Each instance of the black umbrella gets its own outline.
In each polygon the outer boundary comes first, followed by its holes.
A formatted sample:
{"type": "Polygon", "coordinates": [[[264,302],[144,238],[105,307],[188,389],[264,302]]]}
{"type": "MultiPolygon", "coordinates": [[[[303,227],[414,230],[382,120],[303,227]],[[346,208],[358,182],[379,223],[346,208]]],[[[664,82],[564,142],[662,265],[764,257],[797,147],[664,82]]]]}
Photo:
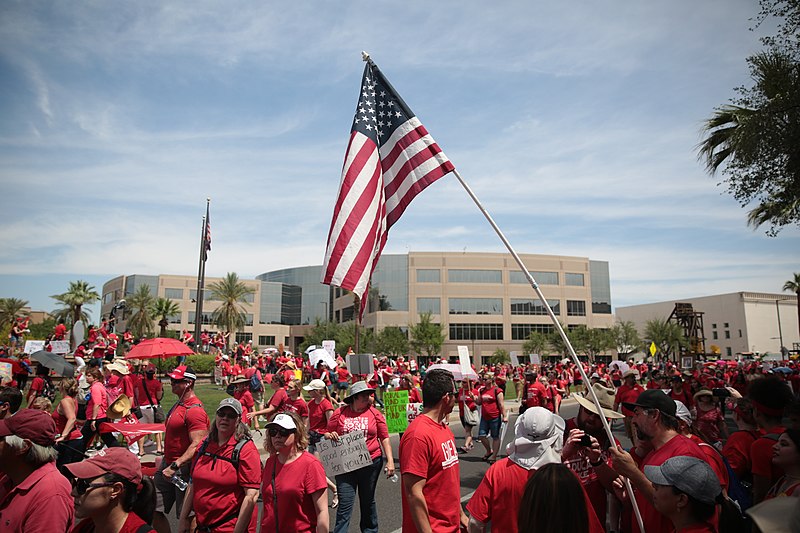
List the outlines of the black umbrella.
{"type": "Polygon", "coordinates": [[[54,354],[45,350],[41,350],[31,354],[30,358],[38,362],[43,366],[53,371],[60,376],[69,377],[73,377],[75,373],[75,366],[66,361],[66,360],[62,355],[54,354]]]}

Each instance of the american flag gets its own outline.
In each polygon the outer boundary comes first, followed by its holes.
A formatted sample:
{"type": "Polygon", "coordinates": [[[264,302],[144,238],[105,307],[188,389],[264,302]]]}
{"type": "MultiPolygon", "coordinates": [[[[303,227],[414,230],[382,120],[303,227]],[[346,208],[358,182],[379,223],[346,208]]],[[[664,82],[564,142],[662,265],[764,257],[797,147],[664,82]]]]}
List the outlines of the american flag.
{"type": "Polygon", "coordinates": [[[370,277],[387,239],[389,229],[400,217],[413,198],[429,185],[455,168],[414,114],[375,65],[368,60],[363,75],[360,95],[347,149],[337,201],[334,210],[323,267],[322,283],[350,290],[362,298],[368,286],[370,277]]]}
{"type": "Polygon", "coordinates": [[[203,260],[206,261],[208,252],[211,250],[211,230],[210,219],[209,206],[207,203],[207,212],[205,222],[204,247],[203,256],[203,260]]]}

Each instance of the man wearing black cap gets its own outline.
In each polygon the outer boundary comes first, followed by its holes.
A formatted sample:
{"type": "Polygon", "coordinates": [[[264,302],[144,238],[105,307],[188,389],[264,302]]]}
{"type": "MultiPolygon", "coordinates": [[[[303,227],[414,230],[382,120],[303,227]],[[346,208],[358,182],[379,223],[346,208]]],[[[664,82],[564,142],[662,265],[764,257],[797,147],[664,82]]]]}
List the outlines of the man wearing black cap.
{"type": "MultiPolygon", "coordinates": [[[[633,412],[632,425],[635,435],[645,448],[650,450],[639,462],[639,466],[630,454],[619,448],[609,447],[609,452],[613,459],[614,470],[621,475],[629,478],[635,493],[637,504],[642,516],[644,528],[647,533],[669,533],[673,531],[673,526],[669,519],[657,511],[653,505],[654,488],[642,471],[648,466],[660,466],[668,459],[675,456],[687,456],[705,460],[705,456],[699,446],[690,439],[679,434],[676,414],[677,408],[675,402],[660,389],[652,389],[641,393],[634,403],[624,402],[623,406],[633,412]]],[[[632,517],[631,522],[634,526],[634,531],[638,531],[637,521],[632,517]]]]}

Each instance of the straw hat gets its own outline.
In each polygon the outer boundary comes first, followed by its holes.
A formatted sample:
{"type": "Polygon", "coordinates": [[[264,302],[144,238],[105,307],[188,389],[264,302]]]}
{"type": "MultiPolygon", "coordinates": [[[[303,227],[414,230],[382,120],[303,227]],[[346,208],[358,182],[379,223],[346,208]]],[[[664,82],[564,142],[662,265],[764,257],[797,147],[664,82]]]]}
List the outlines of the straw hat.
{"type": "MultiPolygon", "coordinates": [[[[616,393],[614,389],[608,388],[599,383],[592,384],[592,389],[597,397],[602,409],[602,414],[605,418],[618,419],[624,418],[624,415],[613,410],[616,393]]],[[[574,395],[575,400],[583,407],[593,413],[599,415],[597,408],[587,391],[586,396],[574,395]]]]}
{"type": "Polygon", "coordinates": [[[249,379],[243,376],[240,376],[229,383],[235,385],[237,384],[244,383],[248,383],[249,379]]]}
{"type": "Polygon", "coordinates": [[[123,393],[109,406],[106,412],[106,417],[110,419],[119,419],[123,418],[129,414],[132,406],[130,398],[123,393]]]}

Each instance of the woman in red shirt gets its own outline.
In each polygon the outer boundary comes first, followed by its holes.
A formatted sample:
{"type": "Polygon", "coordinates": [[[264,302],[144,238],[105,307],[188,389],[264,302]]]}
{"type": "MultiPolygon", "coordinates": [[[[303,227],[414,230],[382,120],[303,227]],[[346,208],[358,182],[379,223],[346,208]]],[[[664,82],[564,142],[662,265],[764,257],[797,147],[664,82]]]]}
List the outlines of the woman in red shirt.
{"type": "Polygon", "coordinates": [[[477,405],[475,400],[478,392],[472,385],[471,380],[467,379],[462,381],[458,396],[460,419],[465,432],[465,441],[464,446],[460,448],[462,452],[466,453],[470,451],[474,445],[472,433],[475,425],[477,425],[478,419],[477,405]]]}
{"type": "Polygon", "coordinates": [[[56,464],[60,471],[65,472],[62,466],[83,460],[83,448],[80,430],[76,428],[78,383],[74,378],[64,378],[59,385],[62,397],[59,403],[53,411],[52,416],[56,424],[56,431],[58,435],[55,446],[58,453],[56,464]]]}
{"type": "Polygon", "coordinates": [[[267,425],[268,435],[265,441],[265,449],[271,454],[264,467],[261,488],[263,504],[261,532],[296,533],[329,533],[329,517],[325,474],[323,465],[315,456],[306,451],[308,435],[305,427],[295,413],[280,413],[272,422],[267,425]]]}
{"type": "Polygon", "coordinates": [[[306,427],[309,414],[308,404],[302,397],[302,389],[299,381],[293,380],[288,383],[286,387],[286,391],[289,398],[289,402],[286,407],[286,412],[291,411],[297,413],[306,427]]]}
{"type": "Polygon", "coordinates": [[[268,420],[276,414],[286,411],[290,400],[284,387],[285,383],[284,375],[280,373],[274,374],[270,384],[274,391],[273,395],[270,400],[266,408],[251,413],[250,417],[265,416],[268,420]]]}
{"type": "MultiPolygon", "coordinates": [[[[87,400],[86,415],[87,419],[83,425],[81,430],[84,449],[88,447],[95,435],[99,434],[99,428],[102,423],[107,421],[106,414],[109,404],[109,395],[103,383],[103,376],[101,371],[97,368],[92,368],[87,371],[85,378],[87,383],[91,386],[87,400]]],[[[99,436],[107,446],[112,447],[116,445],[116,440],[112,433],[103,433],[99,436]]]]}
{"type": "Polygon", "coordinates": [[[413,377],[409,372],[401,377],[399,386],[397,390],[408,390],[408,403],[422,403],[421,395],[419,389],[415,387],[413,377]]]}
{"type": "Polygon", "coordinates": [[[249,389],[249,380],[241,375],[235,379],[232,383],[234,386],[234,392],[233,397],[241,403],[242,407],[242,419],[244,423],[257,430],[259,430],[258,417],[248,415],[255,411],[255,401],[249,389]]]}
{"type": "Polygon", "coordinates": [[[507,413],[504,406],[504,392],[494,383],[492,375],[487,375],[483,378],[484,384],[479,390],[479,394],[476,399],[476,403],[481,406],[481,414],[478,438],[485,448],[486,453],[482,458],[485,462],[494,463],[500,448],[500,436],[501,422],[508,422],[507,413]],[[491,448],[488,439],[490,435],[492,439],[491,448]]]}
{"type": "Polygon", "coordinates": [[[259,451],[251,439],[249,430],[242,420],[243,410],[241,403],[234,398],[225,398],[219,404],[214,421],[208,435],[198,448],[192,463],[191,480],[186,490],[180,519],[179,532],[191,532],[189,515],[194,512],[197,522],[196,531],[212,531],[216,533],[255,532],[257,523],[257,499],[262,473],[259,451]],[[238,452],[238,463],[234,464],[234,454],[238,452]]]}

